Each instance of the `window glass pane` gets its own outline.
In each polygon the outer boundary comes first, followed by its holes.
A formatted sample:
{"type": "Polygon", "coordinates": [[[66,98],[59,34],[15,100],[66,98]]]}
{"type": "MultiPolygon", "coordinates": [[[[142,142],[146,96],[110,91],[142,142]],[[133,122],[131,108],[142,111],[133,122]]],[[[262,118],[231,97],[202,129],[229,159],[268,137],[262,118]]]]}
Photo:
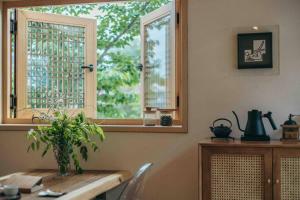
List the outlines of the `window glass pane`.
{"type": "Polygon", "coordinates": [[[144,51],[145,55],[145,78],[144,76],[145,86],[144,99],[146,107],[171,108],[172,106],[172,97],[171,99],[172,92],[170,88],[172,88],[171,65],[171,46],[172,38],[170,37],[171,25],[171,18],[169,14],[145,26],[145,47],[144,51]]]}
{"type": "MultiPolygon", "coordinates": [[[[16,57],[15,53],[16,49],[16,33],[11,33],[11,44],[10,55],[11,61],[10,65],[11,73],[10,80],[11,78],[11,94],[10,96],[11,100],[17,96],[16,87],[16,61],[16,57]]],[[[16,9],[9,9],[10,19],[12,20],[16,20],[16,9]]],[[[16,105],[10,105],[11,109],[10,112],[10,116],[12,117],[16,117],[16,109],[17,109],[16,105]]]]}
{"type": "Polygon", "coordinates": [[[84,27],[77,27],[73,26],[47,23],[31,21],[28,21],[27,25],[28,29],[27,53],[28,57],[27,62],[27,89],[28,93],[27,100],[27,104],[29,108],[50,108],[60,106],[67,109],[84,108],[84,80],[83,71],[81,68],[85,62],[85,43],[84,39],[85,31],[84,27]]]}

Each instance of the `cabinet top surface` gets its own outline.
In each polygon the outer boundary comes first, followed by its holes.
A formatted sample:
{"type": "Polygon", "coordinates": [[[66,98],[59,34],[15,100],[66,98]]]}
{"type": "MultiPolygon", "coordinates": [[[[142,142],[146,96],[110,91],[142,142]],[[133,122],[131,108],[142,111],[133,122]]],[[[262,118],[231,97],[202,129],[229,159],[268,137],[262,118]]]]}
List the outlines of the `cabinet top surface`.
{"type": "Polygon", "coordinates": [[[199,145],[202,146],[211,146],[218,147],[216,146],[225,147],[271,147],[275,147],[294,148],[300,148],[300,141],[281,141],[277,140],[265,141],[247,141],[233,140],[235,141],[229,140],[214,140],[206,139],[208,140],[203,140],[199,142],[199,145]]]}

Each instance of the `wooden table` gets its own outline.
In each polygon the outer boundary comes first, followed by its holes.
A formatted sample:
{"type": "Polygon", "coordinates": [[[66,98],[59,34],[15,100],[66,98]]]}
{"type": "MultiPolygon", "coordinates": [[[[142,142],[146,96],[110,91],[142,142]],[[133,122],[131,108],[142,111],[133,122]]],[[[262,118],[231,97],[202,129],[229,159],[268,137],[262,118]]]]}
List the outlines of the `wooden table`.
{"type": "Polygon", "coordinates": [[[43,190],[49,189],[56,192],[66,192],[68,193],[58,198],[52,198],[38,197],[38,192],[33,193],[29,194],[22,194],[22,200],[47,200],[52,199],[59,200],[80,200],[91,199],[116,187],[123,183],[131,178],[131,173],[128,171],[86,171],[82,174],[73,174],[73,173],[68,176],[62,177],[57,175],[57,170],[32,170],[34,171],[15,173],[4,177],[0,177],[0,181],[4,180],[15,174],[22,174],[26,175],[39,176],[43,177],[42,183],[44,186],[43,190]]]}

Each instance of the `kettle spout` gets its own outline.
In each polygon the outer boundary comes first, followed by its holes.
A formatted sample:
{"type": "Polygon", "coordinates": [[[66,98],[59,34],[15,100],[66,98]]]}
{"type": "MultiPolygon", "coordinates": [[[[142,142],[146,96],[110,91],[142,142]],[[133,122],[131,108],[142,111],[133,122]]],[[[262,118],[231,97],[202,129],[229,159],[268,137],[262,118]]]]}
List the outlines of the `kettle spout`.
{"type": "Polygon", "coordinates": [[[209,127],[212,133],[214,130],[214,128],[213,127],[209,127]]]}
{"type": "Polygon", "coordinates": [[[239,119],[237,115],[233,110],[232,112],[234,115],[236,119],[238,127],[240,131],[244,132],[246,131],[241,129],[239,119]]]}

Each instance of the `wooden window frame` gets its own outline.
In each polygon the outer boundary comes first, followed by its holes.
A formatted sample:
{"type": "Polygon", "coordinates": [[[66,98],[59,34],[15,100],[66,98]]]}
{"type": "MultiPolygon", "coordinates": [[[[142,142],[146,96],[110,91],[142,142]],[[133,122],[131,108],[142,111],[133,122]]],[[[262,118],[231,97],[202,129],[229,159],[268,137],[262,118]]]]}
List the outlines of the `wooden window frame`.
{"type": "MultiPolygon", "coordinates": [[[[143,65],[143,72],[141,73],[142,87],[142,110],[149,106],[145,100],[145,91],[148,89],[147,84],[145,81],[147,67],[146,64],[146,35],[145,37],[146,31],[146,26],[157,21],[158,20],[168,16],[175,16],[175,3],[172,2],[157,9],[151,12],[146,15],[141,17],[140,31],[141,39],[141,62],[143,65]]],[[[176,63],[175,61],[176,55],[175,43],[176,45],[175,36],[176,21],[175,17],[171,17],[170,24],[170,29],[175,33],[171,33],[169,38],[170,44],[170,57],[171,59],[170,64],[169,71],[171,75],[171,79],[169,79],[167,84],[168,90],[171,94],[168,100],[169,102],[167,104],[169,109],[175,109],[179,106],[176,105],[176,97],[179,95],[176,87],[176,71],[175,73],[176,67],[176,63]]]]}
{"type": "MultiPolygon", "coordinates": [[[[187,44],[188,40],[187,38],[188,24],[187,7],[188,3],[187,0],[176,0],[176,13],[177,17],[176,34],[176,85],[179,104],[176,114],[176,120],[174,120],[174,126],[170,127],[155,126],[155,127],[144,127],[142,119],[92,119],[97,123],[107,132],[140,132],[163,133],[187,133],[188,129],[188,82],[187,78],[188,68],[188,49],[187,44]]],[[[2,123],[0,126],[0,130],[27,130],[36,127],[38,124],[32,124],[31,119],[15,119],[9,118],[9,105],[10,101],[9,97],[10,69],[10,51],[9,28],[8,29],[9,22],[8,9],[32,6],[64,5],[71,4],[93,3],[102,2],[113,2],[116,0],[58,0],[54,1],[50,0],[20,0],[16,1],[2,2],[2,79],[2,87],[3,85],[2,94],[2,123]]]]}
{"type": "MultiPolygon", "coordinates": [[[[89,51],[96,52],[96,23],[97,23],[95,19],[89,19],[70,16],[66,16],[56,15],[44,13],[36,13],[29,11],[21,10],[17,10],[17,18],[18,26],[17,31],[27,34],[27,21],[33,21],[51,23],[51,24],[60,23],[65,25],[81,27],[85,29],[84,37],[87,39],[84,46],[86,62],[85,65],[91,64],[96,65],[97,61],[96,55],[91,54],[87,53],[89,51]],[[67,18],[68,22],[64,23],[67,18]]],[[[85,68],[84,79],[84,94],[85,104],[82,109],[68,109],[71,113],[78,113],[83,110],[87,117],[96,117],[96,111],[95,109],[96,105],[96,70],[90,72],[85,68]]],[[[32,109],[26,109],[27,105],[27,86],[26,88],[27,80],[27,71],[26,67],[22,67],[16,71],[16,77],[17,75],[16,81],[17,89],[16,87],[17,97],[17,118],[22,119],[30,119],[34,113],[32,109]]],[[[18,66],[26,66],[27,60],[27,41],[24,35],[17,34],[16,40],[18,49],[16,49],[18,57],[16,64],[18,66]]],[[[44,108],[39,108],[38,111],[43,112],[47,112],[48,109],[44,108]]]]}

